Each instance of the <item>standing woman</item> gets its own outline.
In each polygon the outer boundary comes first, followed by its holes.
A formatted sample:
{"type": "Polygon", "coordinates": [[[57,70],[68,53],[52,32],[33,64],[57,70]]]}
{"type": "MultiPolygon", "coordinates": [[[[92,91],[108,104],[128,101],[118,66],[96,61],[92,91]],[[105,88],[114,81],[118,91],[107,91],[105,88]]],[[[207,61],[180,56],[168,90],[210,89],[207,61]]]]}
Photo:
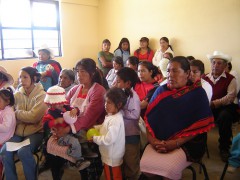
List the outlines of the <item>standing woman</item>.
{"type": "Polygon", "coordinates": [[[17,176],[15,164],[14,159],[14,154],[17,153],[18,157],[22,163],[24,173],[26,180],[32,180],[36,179],[36,163],[33,154],[38,148],[42,144],[43,134],[41,121],[44,114],[48,107],[43,103],[45,97],[45,93],[42,84],[38,83],[40,79],[40,75],[37,70],[31,67],[26,67],[21,69],[19,76],[21,86],[18,91],[14,94],[15,102],[15,114],[17,122],[15,134],[8,142],[21,142],[27,139],[30,139],[30,144],[21,148],[16,151],[12,152],[6,150],[6,145],[4,145],[1,151],[2,158],[5,170],[6,179],[17,180],[17,176]]]}
{"type": "Polygon", "coordinates": [[[126,67],[126,63],[130,55],[130,44],[128,39],[126,38],[122,38],[117,49],[114,52],[114,56],[119,56],[123,58],[124,66],[125,67],[126,67]]]}
{"type": "Polygon", "coordinates": [[[156,51],[154,56],[152,62],[155,66],[159,67],[159,64],[161,60],[163,57],[164,53],[168,52],[172,54],[174,57],[174,53],[172,47],[169,43],[169,39],[166,37],[162,37],[160,40],[160,49],[159,49],[156,51]]]}
{"type": "Polygon", "coordinates": [[[142,37],[140,40],[140,48],[138,49],[134,52],[134,56],[135,56],[139,59],[140,63],[141,61],[145,61],[152,62],[153,57],[154,53],[149,46],[149,39],[146,37],[142,37]]]}
{"type": "Polygon", "coordinates": [[[57,61],[53,60],[52,60],[54,56],[53,57],[53,53],[51,49],[44,45],[38,51],[38,53],[39,61],[35,62],[33,65],[34,69],[35,67],[41,75],[41,79],[40,81],[43,86],[45,91],[47,91],[49,87],[53,86],[57,84],[58,84],[58,80],[59,74],[61,70],[62,69],[60,64],[57,61]]]}
{"type": "MultiPolygon", "coordinates": [[[[77,121],[74,124],[74,126],[68,126],[62,129],[58,129],[53,133],[59,138],[67,134],[72,132],[83,133],[95,125],[103,122],[105,114],[104,107],[104,95],[106,91],[102,85],[102,78],[97,69],[95,61],[89,58],[85,58],[76,63],[75,71],[76,69],[78,79],[81,84],[77,85],[70,90],[66,98],[69,102],[72,107],[75,107],[75,111],[78,115],[77,121]]],[[[88,153],[83,150],[90,149],[95,152],[99,155],[89,167],[85,169],[80,171],[81,179],[92,179],[96,180],[100,178],[102,171],[102,164],[97,144],[89,143],[80,138],[80,140],[85,141],[80,145],[82,146],[83,156],[88,153]]],[[[51,162],[53,163],[52,169],[51,169],[54,180],[60,180],[62,175],[64,162],[61,157],[56,156],[52,156],[51,162]]]]}
{"type": "Polygon", "coordinates": [[[111,52],[108,51],[110,51],[111,43],[108,39],[104,39],[106,40],[103,40],[102,45],[102,52],[101,50],[98,54],[98,65],[101,70],[102,70],[104,78],[105,76],[106,78],[106,76],[111,69],[112,69],[113,65],[112,60],[114,56],[111,52]]]}

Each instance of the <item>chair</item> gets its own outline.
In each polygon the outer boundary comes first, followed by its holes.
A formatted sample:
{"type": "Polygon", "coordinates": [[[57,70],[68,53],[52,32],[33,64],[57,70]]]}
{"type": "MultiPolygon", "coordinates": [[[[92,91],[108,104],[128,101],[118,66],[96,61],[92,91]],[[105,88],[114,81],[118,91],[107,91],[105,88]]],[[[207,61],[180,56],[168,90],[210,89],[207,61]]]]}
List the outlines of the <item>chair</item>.
{"type": "Polygon", "coordinates": [[[224,178],[229,164],[228,162],[228,160],[225,164],[222,174],[220,178],[220,180],[223,180],[224,178]]]}
{"type": "MultiPolygon", "coordinates": [[[[201,168],[202,169],[203,169],[205,180],[209,180],[209,178],[205,164],[202,162],[197,162],[197,164],[199,164],[201,168]]],[[[191,165],[186,168],[192,171],[192,179],[195,180],[196,180],[196,172],[193,166],[191,165]]],[[[200,172],[201,174],[201,171],[200,172]]]]}

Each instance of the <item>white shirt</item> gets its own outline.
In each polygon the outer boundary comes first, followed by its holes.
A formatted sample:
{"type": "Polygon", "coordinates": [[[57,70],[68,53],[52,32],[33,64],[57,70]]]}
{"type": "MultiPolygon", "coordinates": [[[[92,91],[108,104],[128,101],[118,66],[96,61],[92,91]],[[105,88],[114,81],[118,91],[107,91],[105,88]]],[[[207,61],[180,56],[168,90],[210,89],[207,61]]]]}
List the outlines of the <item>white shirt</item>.
{"type": "Polygon", "coordinates": [[[160,62],[163,57],[164,53],[168,52],[171,53],[174,57],[174,52],[172,51],[170,47],[164,52],[162,52],[161,49],[159,49],[156,51],[152,60],[153,65],[154,65],[158,67],[160,62]]]}
{"type": "Polygon", "coordinates": [[[124,125],[123,116],[120,111],[116,114],[112,115],[107,115],[102,125],[98,126],[93,126],[97,129],[99,129],[101,135],[99,136],[93,136],[93,141],[97,144],[98,144],[102,159],[102,162],[108,165],[113,167],[121,165],[123,161],[123,157],[125,152],[125,130],[124,125]]]}
{"type": "Polygon", "coordinates": [[[212,94],[213,94],[212,90],[212,86],[205,80],[201,78],[201,82],[202,86],[206,93],[208,98],[209,102],[211,102],[212,94]]]}

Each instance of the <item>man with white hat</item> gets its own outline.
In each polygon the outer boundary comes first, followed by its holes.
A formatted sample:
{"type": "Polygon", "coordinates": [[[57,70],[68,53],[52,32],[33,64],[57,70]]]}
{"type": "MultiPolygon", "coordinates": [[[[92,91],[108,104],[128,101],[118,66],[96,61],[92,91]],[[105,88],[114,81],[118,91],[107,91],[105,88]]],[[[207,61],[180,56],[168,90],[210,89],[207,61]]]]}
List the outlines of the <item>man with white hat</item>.
{"type": "Polygon", "coordinates": [[[211,73],[210,73],[203,77],[207,82],[209,82],[212,87],[213,91],[213,95],[210,104],[215,120],[216,124],[218,125],[219,131],[219,148],[222,161],[227,161],[229,154],[229,150],[231,145],[232,131],[232,123],[236,117],[236,107],[233,102],[236,97],[237,93],[237,88],[236,79],[230,74],[225,71],[227,63],[231,61],[231,57],[228,55],[218,51],[214,51],[212,55],[207,55],[207,57],[211,62],[211,73]]]}

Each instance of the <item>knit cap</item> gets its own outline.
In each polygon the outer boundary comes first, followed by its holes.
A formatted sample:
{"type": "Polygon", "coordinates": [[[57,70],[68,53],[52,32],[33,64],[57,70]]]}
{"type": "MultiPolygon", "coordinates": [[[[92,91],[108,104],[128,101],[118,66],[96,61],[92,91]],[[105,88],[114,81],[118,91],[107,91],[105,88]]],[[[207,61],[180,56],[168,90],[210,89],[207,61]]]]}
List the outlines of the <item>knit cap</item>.
{"type": "Polygon", "coordinates": [[[65,95],[65,90],[61,87],[57,86],[53,86],[51,87],[47,90],[46,95],[44,101],[47,104],[53,105],[56,104],[63,104],[67,102],[65,95]]]}

